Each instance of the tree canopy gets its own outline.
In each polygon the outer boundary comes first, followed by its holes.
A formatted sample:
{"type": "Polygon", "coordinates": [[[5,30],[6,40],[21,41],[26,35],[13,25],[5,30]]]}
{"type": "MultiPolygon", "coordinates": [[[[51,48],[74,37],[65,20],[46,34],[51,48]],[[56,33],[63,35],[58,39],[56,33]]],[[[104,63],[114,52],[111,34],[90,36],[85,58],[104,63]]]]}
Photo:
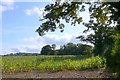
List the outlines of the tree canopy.
{"type": "Polygon", "coordinates": [[[45,20],[45,22],[40,25],[40,27],[36,30],[39,34],[41,36],[45,34],[45,32],[51,31],[55,31],[55,29],[59,28],[61,31],[62,32],[64,31],[64,27],[65,27],[63,23],[62,24],[61,19],[66,21],[66,23],[72,22],[70,23],[73,25],[77,24],[76,23],[80,24],[82,21],[82,17],[79,16],[81,11],[82,12],[85,11],[85,4],[88,4],[89,6],[89,13],[91,14],[90,17],[90,23],[94,23],[94,22],[93,18],[94,19],[96,18],[98,23],[103,25],[105,26],[106,24],[104,23],[107,23],[107,25],[110,25],[112,21],[117,21],[118,24],[120,24],[119,15],[120,17],[120,8],[119,6],[120,2],[110,3],[112,2],[67,2],[59,3],[61,2],[56,2],[53,4],[49,4],[45,6],[45,9],[44,9],[46,13],[44,13],[42,21],[45,20]],[[107,16],[108,15],[110,16],[107,16]]]}

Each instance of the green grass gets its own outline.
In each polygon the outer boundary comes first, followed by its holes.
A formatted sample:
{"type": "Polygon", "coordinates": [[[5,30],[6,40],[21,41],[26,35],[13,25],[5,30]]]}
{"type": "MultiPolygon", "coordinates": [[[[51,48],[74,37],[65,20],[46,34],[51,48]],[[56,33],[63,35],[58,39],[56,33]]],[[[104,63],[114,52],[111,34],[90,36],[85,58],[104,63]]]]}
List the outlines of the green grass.
{"type": "Polygon", "coordinates": [[[5,56],[7,57],[2,57],[2,63],[3,69],[2,67],[3,72],[2,70],[3,73],[10,72],[10,73],[13,72],[24,71],[39,70],[45,71],[48,70],[54,71],[67,70],[79,70],[94,69],[104,68],[106,66],[106,62],[105,62],[106,60],[101,58],[101,57],[98,56],[89,58],[88,56],[5,56]]]}
{"type": "Polygon", "coordinates": [[[2,69],[2,56],[0,56],[0,72],[2,69]]]}

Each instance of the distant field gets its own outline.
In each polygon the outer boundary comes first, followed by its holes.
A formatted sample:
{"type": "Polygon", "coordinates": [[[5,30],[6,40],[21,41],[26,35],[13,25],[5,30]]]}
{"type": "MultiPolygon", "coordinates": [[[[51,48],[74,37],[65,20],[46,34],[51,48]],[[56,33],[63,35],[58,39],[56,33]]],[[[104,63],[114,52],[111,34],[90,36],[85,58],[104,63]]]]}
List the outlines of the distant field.
{"type": "Polygon", "coordinates": [[[2,56],[0,56],[0,72],[2,68],[2,56]]]}
{"type": "Polygon", "coordinates": [[[102,58],[98,56],[89,58],[90,57],[84,56],[75,56],[69,55],[71,56],[67,55],[69,56],[65,55],[67,56],[8,56],[2,57],[2,68],[3,66],[2,71],[4,73],[11,73],[25,71],[37,70],[44,71],[51,70],[49,71],[54,71],[69,70],[78,70],[93,69],[105,68],[106,64],[105,59],[100,59],[102,58]]]}

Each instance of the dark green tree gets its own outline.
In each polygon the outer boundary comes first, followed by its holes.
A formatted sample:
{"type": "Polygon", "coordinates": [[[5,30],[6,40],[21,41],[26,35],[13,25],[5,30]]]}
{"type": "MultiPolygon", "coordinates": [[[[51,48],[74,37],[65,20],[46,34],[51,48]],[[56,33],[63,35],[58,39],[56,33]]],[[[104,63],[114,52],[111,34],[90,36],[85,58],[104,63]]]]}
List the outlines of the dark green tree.
{"type": "Polygon", "coordinates": [[[53,54],[53,51],[51,46],[49,45],[44,46],[41,50],[41,55],[49,55],[53,54]]]}
{"type": "Polygon", "coordinates": [[[65,45],[61,46],[59,50],[59,54],[66,55],[91,55],[92,50],[92,46],[84,44],[75,44],[71,42],[70,42],[65,45]]]}
{"type": "MultiPolygon", "coordinates": [[[[105,25],[105,27],[101,25],[97,24],[99,23],[94,23],[92,24],[88,23],[84,25],[89,28],[90,27],[91,27],[90,30],[93,30],[94,33],[89,34],[86,36],[82,36],[82,35],[78,37],[76,37],[82,41],[88,42],[94,45],[94,50],[92,51],[96,54],[94,55],[103,55],[101,56],[106,55],[107,55],[108,51],[110,53],[114,42],[113,41],[112,35],[113,37],[114,33],[114,28],[112,27],[106,27],[105,25]],[[107,49],[108,48],[110,49],[107,49]]],[[[86,29],[85,32],[86,34],[86,29]]]]}
{"type": "Polygon", "coordinates": [[[92,55],[92,53],[93,47],[89,45],[83,44],[78,43],[76,46],[77,46],[77,48],[75,52],[76,54],[81,55],[92,55]]]}
{"type": "Polygon", "coordinates": [[[71,42],[70,42],[66,44],[64,48],[64,53],[70,55],[74,55],[76,50],[76,44],[74,44],[71,42]]]}

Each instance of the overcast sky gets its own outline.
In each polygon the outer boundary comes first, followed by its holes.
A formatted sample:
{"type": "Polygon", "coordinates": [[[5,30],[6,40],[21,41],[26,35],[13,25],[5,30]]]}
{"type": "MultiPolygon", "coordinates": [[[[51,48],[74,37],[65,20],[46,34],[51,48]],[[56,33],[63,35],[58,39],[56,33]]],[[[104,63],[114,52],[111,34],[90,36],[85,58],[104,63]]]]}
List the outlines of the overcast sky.
{"type": "MultiPolygon", "coordinates": [[[[0,37],[1,35],[0,40],[2,40],[0,43],[2,51],[0,54],[6,54],[12,52],[40,52],[41,48],[47,44],[56,44],[58,49],[60,45],[63,45],[69,42],[77,43],[81,42],[75,38],[81,34],[82,34],[82,32],[85,28],[82,24],[80,25],[72,26],[69,24],[65,24],[66,27],[64,32],[62,33],[59,32],[59,30],[57,30],[54,32],[47,32],[45,36],[41,37],[34,31],[40,26],[42,22],[39,21],[39,18],[42,17],[42,12],[44,11],[44,7],[48,4],[52,3],[53,2],[48,0],[46,1],[42,0],[41,2],[37,0],[33,2],[29,0],[22,2],[16,0],[16,2],[13,0],[4,0],[4,2],[0,3],[0,33],[0,37]]],[[[87,12],[83,12],[85,13],[81,13],[81,15],[83,18],[83,20],[87,22],[89,19],[89,13],[87,12]]]]}

